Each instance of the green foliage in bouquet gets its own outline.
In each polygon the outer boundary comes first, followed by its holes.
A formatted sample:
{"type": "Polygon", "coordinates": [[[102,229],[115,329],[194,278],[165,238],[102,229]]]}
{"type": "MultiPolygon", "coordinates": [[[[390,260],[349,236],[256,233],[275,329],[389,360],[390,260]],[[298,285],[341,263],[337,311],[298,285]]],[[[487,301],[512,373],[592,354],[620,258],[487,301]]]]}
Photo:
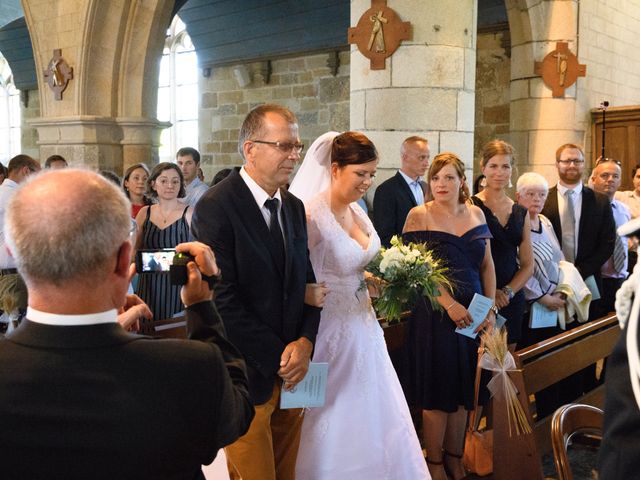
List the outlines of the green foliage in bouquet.
{"type": "Polygon", "coordinates": [[[391,247],[381,249],[376,256],[365,269],[379,279],[380,296],[373,300],[377,313],[391,322],[399,320],[403,312],[412,308],[421,296],[427,297],[434,309],[441,310],[441,305],[435,300],[440,294],[438,288],[440,286],[451,289],[451,285],[446,276],[447,270],[439,259],[434,258],[432,251],[428,250],[424,244],[409,243],[405,245],[397,235],[391,239],[391,247]]]}

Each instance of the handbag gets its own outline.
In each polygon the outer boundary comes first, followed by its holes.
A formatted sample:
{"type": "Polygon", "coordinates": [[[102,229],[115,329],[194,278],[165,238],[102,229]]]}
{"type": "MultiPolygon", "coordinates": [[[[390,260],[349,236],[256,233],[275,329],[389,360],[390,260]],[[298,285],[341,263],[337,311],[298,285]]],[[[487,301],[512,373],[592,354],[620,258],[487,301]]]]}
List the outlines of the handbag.
{"type": "Polygon", "coordinates": [[[479,418],[476,418],[478,410],[478,400],[482,368],[479,365],[479,360],[484,352],[483,343],[478,350],[478,365],[476,369],[476,374],[474,386],[474,409],[470,412],[469,421],[469,425],[465,435],[465,440],[463,460],[463,465],[467,470],[480,476],[490,475],[493,471],[493,429],[486,429],[480,432],[478,429],[479,418]]]}

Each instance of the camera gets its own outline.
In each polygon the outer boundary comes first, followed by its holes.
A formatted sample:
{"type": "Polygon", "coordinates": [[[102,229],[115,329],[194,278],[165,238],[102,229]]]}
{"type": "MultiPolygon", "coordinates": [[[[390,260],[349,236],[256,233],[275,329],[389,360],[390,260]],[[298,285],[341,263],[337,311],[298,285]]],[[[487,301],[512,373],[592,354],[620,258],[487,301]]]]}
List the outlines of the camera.
{"type": "Polygon", "coordinates": [[[161,274],[169,274],[171,284],[176,285],[183,285],[187,283],[188,276],[187,271],[187,263],[195,259],[188,254],[176,252],[174,249],[147,249],[145,250],[139,250],[136,254],[136,272],[143,274],[148,274],[152,273],[161,274]]]}

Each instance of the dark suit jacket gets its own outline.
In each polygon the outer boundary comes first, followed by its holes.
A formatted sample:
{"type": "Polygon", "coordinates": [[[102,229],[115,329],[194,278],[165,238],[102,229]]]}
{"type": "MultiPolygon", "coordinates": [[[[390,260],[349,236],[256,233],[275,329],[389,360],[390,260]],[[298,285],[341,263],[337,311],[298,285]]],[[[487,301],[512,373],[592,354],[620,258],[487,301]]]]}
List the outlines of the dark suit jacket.
{"type": "Polygon", "coordinates": [[[283,226],[286,242],[286,265],[283,273],[274,262],[273,246],[270,240],[268,227],[248,187],[236,169],[228,177],[203,195],[195,208],[192,223],[192,233],[195,239],[211,246],[222,271],[222,278],[217,288],[215,301],[228,333],[229,340],[235,344],[246,358],[249,375],[249,389],[255,404],[265,403],[271,396],[282,353],[287,344],[303,336],[315,343],[321,309],[304,305],[305,284],[316,282],[308,253],[305,211],[302,201],[281,189],[283,226]]]}
{"type": "MultiPolygon", "coordinates": [[[[603,439],[600,449],[598,463],[599,480],[623,480],[637,478],[640,467],[640,443],[637,436],[640,431],[640,412],[634,396],[630,380],[628,359],[626,345],[627,328],[624,328],[614,349],[607,361],[607,370],[605,388],[604,423],[603,439]]],[[[637,337],[634,341],[639,342],[637,337]]]]}
{"type": "Polygon", "coordinates": [[[0,447],[0,477],[4,479],[171,479],[204,479],[200,465],[212,462],[218,450],[246,432],[253,417],[244,364],[238,351],[225,339],[221,322],[211,302],[204,302],[186,309],[190,337],[208,341],[160,340],[127,333],[116,323],[84,326],[51,326],[24,320],[20,327],[0,342],[0,447]]]}
{"type": "MultiPolygon", "coordinates": [[[[583,278],[593,275],[600,286],[600,270],[602,266],[613,253],[615,241],[615,223],[611,207],[607,197],[583,185],[581,214],[579,228],[579,237],[577,241],[577,255],[574,263],[583,278]]],[[[562,245],[562,234],[557,195],[557,186],[551,187],[542,212],[551,222],[558,239],[562,245]]]]}
{"type": "MultiPolygon", "coordinates": [[[[374,197],[373,206],[373,222],[376,230],[381,239],[382,245],[389,247],[392,236],[401,234],[408,214],[411,209],[417,205],[411,189],[399,171],[396,175],[388,179],[377,187],[374,197]]],[[[427,197],[427,190],[425,182],[421,182],[425,198],[427,197]]]]}

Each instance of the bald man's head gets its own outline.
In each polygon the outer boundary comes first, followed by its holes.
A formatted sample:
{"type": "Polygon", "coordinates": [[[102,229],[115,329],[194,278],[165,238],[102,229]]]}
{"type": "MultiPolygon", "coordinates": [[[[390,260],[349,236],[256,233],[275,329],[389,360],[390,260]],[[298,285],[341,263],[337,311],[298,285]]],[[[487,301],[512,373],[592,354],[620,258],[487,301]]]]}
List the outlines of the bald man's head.
{"type": "Polygon", "coordinates": [[[16,260],[20,272],[27,282],[50,283],[58,285],[86,277],[89,282],[92,276],[102,275],[121,245],[127,240],[131,229],[130,204],[121,190],[98,174],[86,170],[64,169],[48,171],[32,177],[19,188],[9,204],[5,221],[5,230],[9,247],[16,260]]]}

